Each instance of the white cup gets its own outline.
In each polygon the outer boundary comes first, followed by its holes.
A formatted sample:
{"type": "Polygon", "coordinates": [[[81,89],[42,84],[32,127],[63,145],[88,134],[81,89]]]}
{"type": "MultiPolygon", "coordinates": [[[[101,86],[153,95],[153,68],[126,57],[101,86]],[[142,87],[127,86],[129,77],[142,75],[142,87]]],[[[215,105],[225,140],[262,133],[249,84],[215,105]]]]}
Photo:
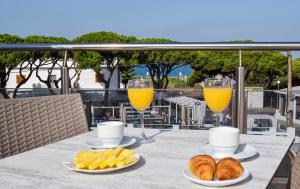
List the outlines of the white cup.
{"type": "Polygon", "coordinates": [[[214,149],[215,154],[220,155],[226,155],[230,156],[230,155],[234,154],[234,153],[238,146],[240,141],[240,132],[238,128],[222,126],[218,127],[212,128],[209,130],[209,142],[210,146],[214,149]]]}
{"type": "Polygon", "coordinates": [[[115,146],[119,145],[124,135],[124,123],[119,121],[110,121],[106,122],[102,122],[97,124],[97,137],[100,138],[103,145],[104,146],[115,146]]]}

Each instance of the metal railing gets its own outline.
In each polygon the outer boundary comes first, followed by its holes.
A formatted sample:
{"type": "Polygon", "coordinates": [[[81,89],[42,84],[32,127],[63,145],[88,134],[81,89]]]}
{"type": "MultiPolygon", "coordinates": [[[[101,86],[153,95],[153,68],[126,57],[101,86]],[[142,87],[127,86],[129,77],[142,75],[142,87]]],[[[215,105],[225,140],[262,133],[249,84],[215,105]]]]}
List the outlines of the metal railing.
{"type": "Polygon", "coordinates": [[[176,43],[133,43],[129,44],[111,43],[87,44],[0,44],[0,51],[64,51],[139,51],[162,50],[278,50],[283,51],[300,50],[300,42],[249,42],[245,43],[239,42],[210,42],[202,43],[198,42],[182,43],[178,42],[176,43]]]}
{"type": "MultiPolygon", "coordinates": [[[[240,66],[236,69],[237,81],[236,80],[237,85],[235,97],[235,114],[233,122],[236,127],[240,128],[241,131],[245,131],[244,126],[246,120],[245,115],[245,110],[244,85],[244,67],[242,67],[242,63],[241,50],[271,50],[288,51],[288,57],[287,61],[288,65],[288,74],[287,107],[287,120],[288,126],[292,126],[292,111],[289,107],[292,100],[291,89],[291,62],[292,60],[290,51],[296,51],[300,50],[300,42],[249,42],[245,43],[235,42],[225,42],[221,43],[217,42],[213,43],[208,43],[146,43],[122,44],[118,43],[92,44],[0,44],[0,51],[65,51],[65,58],[64,62],[66,62],[67,54],[68,51],[149,51],[156,50],[154,51],[177,50],[235,50],[239,51],[240,66]]],[[[62,72],[62,92],[68,93],[69,89],[68,81],[68,71],[65,63],[62,72]]]]}

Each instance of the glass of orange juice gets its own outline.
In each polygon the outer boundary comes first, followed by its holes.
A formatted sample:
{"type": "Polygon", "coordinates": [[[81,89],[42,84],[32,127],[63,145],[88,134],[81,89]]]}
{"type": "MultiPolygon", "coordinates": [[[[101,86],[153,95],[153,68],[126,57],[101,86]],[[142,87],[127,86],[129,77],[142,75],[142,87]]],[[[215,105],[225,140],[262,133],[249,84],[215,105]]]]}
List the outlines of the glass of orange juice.
{"type": "Polygon", "coordinates": [[[146,137],[144,130],[144,112],[151,104],[153,99],[154,93],[154,91],[151,80],[141,79],[137,79],[133,80],[128,81],[128,97],[130,102],[134,109],[136,109],[140,113],[141,133],[141,138],[140,143],[149,143],[154,141],[154,139],[152,138],[146,137]]]}
{"type": "Polygon", "coordinates": [[[213,78],[209,78],[204,80],[204,86],[203,88],[204,98],[206,102],[208,107],[216,114],[216,126],[220,126],[220,114],[226,109],[229,104],[231,100],[232,94],[232,89],[230,79],[224,78],[218,79],[213,78]]]}

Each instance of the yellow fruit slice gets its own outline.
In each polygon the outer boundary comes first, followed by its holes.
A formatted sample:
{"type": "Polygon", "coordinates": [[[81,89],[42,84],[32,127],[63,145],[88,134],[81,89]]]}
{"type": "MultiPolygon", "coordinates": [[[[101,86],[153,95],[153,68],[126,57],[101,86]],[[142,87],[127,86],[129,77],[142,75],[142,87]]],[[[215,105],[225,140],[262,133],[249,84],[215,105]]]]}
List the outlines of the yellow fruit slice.
{"type": "Polygon", "coordinates": [[[93,156],[93,157],[86,159],[85,159],[81,161],[75,162],[75,166],[80,169],[87,169],[90,164],[94,162],[97,158],[93,156]]]}
{"type": "Polygon", "coordinates": [[[108,167],[109,163],[115,159],[117,157],[113,156],[109,156],[105,161],[100,164],[100,168],[103,169],[107,167],[108,167]]]}
{"type": "Polygon", "coordinates": [[[123,148],[117,147],[119,148],[115,148],[111,154],[111,156],[113,156],[117,157],[123,150],[123,148]]]}
{"type": "Polygon", "coordinates": [[[121,161],[122,161],[128,157],[129,156],[134,154],[134,152],[132,150],[124,149],[117,158],[116,160],[116,164],[121,161]]]}
{"type": "Polygon", "coordinates": [[[104,169],[110,167],[110,168],[115,167],[121,167],[131,163],[137,159],[133,156],[135,151],[131,150],[122,148],[118,147],[119,148],[111,148],[101,152],[96,151],[88,150],[81,151],[77,153],[74,159],[74,163],[76,168],[83,169],[95,170],[98,169],[104,169]]]}
{"type": "Polygon", "coordinates": [[[122,167],[131,163],[135,161],[136,161],[136,157],[133,155],[128,156],[125,160],[124,158],[124,160],[117,163],[116,166],[117,167],[122,167]]]}
{"type": "Polygon", "coordinates": [[[85,151],[78,152],[75,157],[75,160],[73,161],[78,162],[88,157],[94,153],[92,150],[83,150],[85,151]]]}

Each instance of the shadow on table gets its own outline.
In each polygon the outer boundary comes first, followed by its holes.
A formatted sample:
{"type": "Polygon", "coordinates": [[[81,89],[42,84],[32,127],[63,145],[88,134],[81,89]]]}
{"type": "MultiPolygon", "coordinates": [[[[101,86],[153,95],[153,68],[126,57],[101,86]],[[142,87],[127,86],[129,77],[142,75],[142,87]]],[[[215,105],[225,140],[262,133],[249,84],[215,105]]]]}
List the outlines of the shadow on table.
{"type": "Polygon", "coordinates": [[[171,129],[160,129],[158,132],[150,136],[149,137],[153,138],[158,135],[162,133],[172,131],[171,129]]]}
{"type": "MultiPolygon", "coordinates": [[[[245,151],[247,144],[245,143],[240,143],[238,147],[234,153],[235,154],[239,153],[243,153],[245,151]]],[[[260,157],[259,153],[258,151],[255,155],[248,158],[243,159],[242,162],[245,162],[254,160],[260,157]]]]}
{"type": "Polygon", "coordinates": [[[261,155],[257,152],[254,156],[241,160],[241,162],[245,162],[252,161],[259,158],[260,156],[261,155]]]}
{"type": "Polygon", "coordinates": [[[141,146],[140,139],[141,138],[137,137],[134,136],[132,137],[136,139],[136,143],[128,147],[130,149],[135,149],[141,146]]]}
{"type": "Polygon", "coordinates": [[[233,186],[241,186],[251,181],[252,177],[253,179],[251,172],[248,177],[244,180],[235,184],[228,186],[228,188],[232,187],[233,186]]]}
{"type": "MultiPolygon", "coordinates": [[[[128,148],[133,149],[140,147],[142,144],[140,142],[141,138],[139,137],[133,137],[135,138],[137,142],[128,148]]],[[[154,138],[154,140],[156,135],[157,136],[162,133],[170,131],[171,131],[173,130],[164,129],[160,129],[158,132],[152,135],[148,136],[150,138],[154,138]]],[[[153,142],[150,143],[155,143],[155,139],[153,142]]]]}

